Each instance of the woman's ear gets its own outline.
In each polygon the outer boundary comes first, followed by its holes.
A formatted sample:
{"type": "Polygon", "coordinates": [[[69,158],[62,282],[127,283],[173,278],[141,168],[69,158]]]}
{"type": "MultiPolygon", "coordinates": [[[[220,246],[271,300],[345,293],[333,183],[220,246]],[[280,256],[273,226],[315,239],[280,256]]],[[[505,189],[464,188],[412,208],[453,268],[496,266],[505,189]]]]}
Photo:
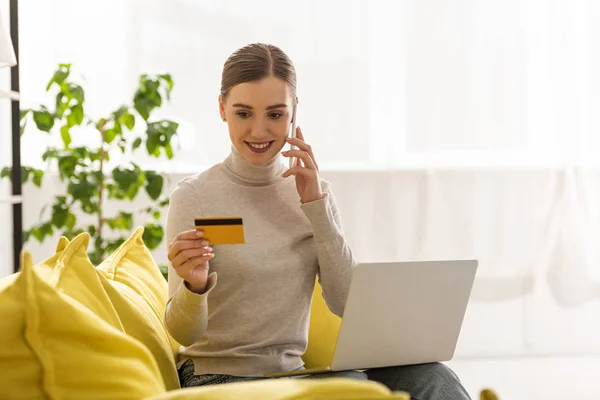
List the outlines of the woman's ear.
{"type": "Polygon", "coordinates": [[[225,107],[223,97],[222,95],[219,95],[218,99],[219,105],[219,112],[221,117],[223,121],[226,121],[225,111],[225,107]]]}

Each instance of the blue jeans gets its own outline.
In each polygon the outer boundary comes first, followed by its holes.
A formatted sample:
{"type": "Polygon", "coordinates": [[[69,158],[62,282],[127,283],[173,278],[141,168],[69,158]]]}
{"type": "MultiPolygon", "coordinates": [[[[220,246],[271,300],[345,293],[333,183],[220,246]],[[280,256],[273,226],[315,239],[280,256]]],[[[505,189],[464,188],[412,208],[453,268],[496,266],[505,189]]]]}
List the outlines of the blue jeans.
{"type": "MultiPolygon", "coordinates": [[[[381,383],[393,391],[403,391],[409,393],[412,400],[470,400],[469,396],[455,373],[444,364],[436,363],[425,364],[371,369],[364,372],[352,371],[334,372],[296,377],[294,378],[307,379],[346,378],[376,381],[381,383]]],[[[189,387],[268,379],[261,377],[242,377],[216,374],[194,375],[194,363],[189,359],[179,368],[179,376],[182,387],[189,387]]]]}

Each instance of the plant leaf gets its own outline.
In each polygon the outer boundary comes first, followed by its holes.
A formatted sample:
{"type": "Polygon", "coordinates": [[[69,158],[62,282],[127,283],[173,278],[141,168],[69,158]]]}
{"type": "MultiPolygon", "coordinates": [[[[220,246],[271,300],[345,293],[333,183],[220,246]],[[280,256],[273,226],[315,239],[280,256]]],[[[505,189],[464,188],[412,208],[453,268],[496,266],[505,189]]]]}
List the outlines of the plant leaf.
{"type": "Polygon", "coordinates": [[[160,264],[162,265],[159,265],[159,268],[163,277],[167,282],[168,280],[168,266],[164,264],[160,264]]]}
{"type": "Polygon", "coordinates": [[[68,108],[69,105],[69,101],[67,97],[62,92],[58,92],[56,96],[55,111],[55,113],[59,119],[62,119],[65,112],[68,108]]]}
{"type": "Polygon", "coordinates": [[[93,214],[97,212],[99,208],[98,202],[98,188],[94,183],[89,181],[87,176],[84,172],[71,177],[67,188],[68,192],[75,200],[79,202],[83,211],[88,214],[93,214]]]}
{"type": "Polygon", "coordinates": [[[33,179],[32,179],[35,186],[36,186],[39,188],[41,188],[42,184],[42,180],[44,176],[44,170],[34,169],[32,171],[33,175],[33,179]]]}
{"type": "Polygon", "coordinates": [[[140,172],[139,167],[135,167],[135,169],[129,169],[115,168],[113,171],[113,178],[117,184],[119,188],[123,193],[123,196],[129,198],[127,199],[133,200],[137,194],[143,182],[143,180],[140,183],[140,179],[144,179],[140,172]]]}
{"type": "Polygon", "coordinates": [[[104,127],[104,126],[107,122],[108,121],[104,118],[100,118],[96,124],[96,128],[100,130],[100,129],[104,127]]]}
{"type": "Polygon", "coordinates": [[[142,116],[143,119],[147,121],[152,111],[156,108],[162,106],[162,97],[159,91],[162,82],[145,74],[140,77],[140,84],[134,96],[134,107],[138,113],[142,116]]]}
{"type": "Polygon", "coordinates": [[[75,123],[79,126],[83,121],[84,116],[84,112],[83,107],[79,104],[74,106],[71,109],[71,114],[74,115],[75,123]]]}
{"type": "Polygon", "coordinates": [[[35,227],[31,229],[31,233],[37,241],[41,243],[43,240],[43,235],[41,230],[39,227],[35,227]]]}
{"type": "Polygon", "coordinates": [[[68,148],[72,141],[71,136],[69,131],[69,127],[68,125],[64,125],[61,129],[61,134],[62,140],[64,144],[65,148],[68,148]]]}
{"type": "Polygon", "coordinates": [[[69,209],[67,205],[63,203],[59,202],[59,203],[53,205],[52,210],[52,214],[51,221],[54,226],[60,229],[65,225],[69,217],[69,209]]]}
{"type": "Polygon", "coordinates": [[[173,152],[171,144],[170,143],[164,146],[165,150],[165,154],[167,155],[168,159],[172,159],[174,155],[173,152]]]}
{"type": "Polygon", "coordinates": [[[78,105],[82,105],[83,104],[85,99],[85,95],[84,91],[82,87],[76,84],[70,84],[68,88],[71,97],[77,101],[78,105]]]}
{"type": "Polygon", "coordinates": [[[131,230],[133,226],[133,214],[121,211],[118,216],[112,219],[107,219],[106,221],[109,225],[111,229],[116,230],[131,230]]]}
{"type": "Polygon", "coordinates": [[[22,109],[20,115],[20,121],[21,121],[26,118],[26,117],[29,113],[32,110],[28,109],[22,109]]]}
{"type": "Polygon", "coordinates": [[[145,225],[144,229],[143,238],[144,243],[148,248],[152,250],[157,248],[161,243],[163,239],[164,232],[162,226],[158,224],[150,223],[145,225]]]}
{"type": "Polygon", "coordinates": [[[33,117],[37,127],[42,131],[49,132],[52,128],[54,124],[54,116],[49,112],[45,110],[41,111],[33,111],[33,117]]]}
{"type": "MultiPolygon", "coordinates": [[[[70,231],[72,231],[76,223],[77,219],[74,213],[69,212],[68,215],[65,225],[70,231]]],[[[95,230],[94,233],[91,233],[89,234],[93,236],[95,234],[95,230]]]]}
{"type": "Polygon", "coordinates": [[[0,174],[0,178],[7,178],[11,179],[12,173],[12,168],[10,167],[5,167],[1,170],[0,174]]]}
{"type": "Polygon", "coordinates": [[[128,112],[124,113],[119,119],[120,122],[127,127],[128,130],[132,130],[134,128],[135,124],[135,119],[134,115],[128,112]]]}
{"type": "Polygon", "coordinates": [[[69,76],[71,64],[60,64],[58,69],[55,72],[53,76],[47,85],[46,90],[47,91],[49,90],[53,83],[56,83],[60,85],[60,84],[64,82],[67,77],[69,76]]]}
{"type": "Polygon", "coordinates": [[[125,242],[125,238],[118,238],[118,239],[107,241],[106,246],[104,250],[107,253],[113,253],[120,246],[125,242]]]}
{"type": "Polygon", "coordinates": [[[159,75],[159,78],[163,80],[167,85],[167,87],[165,90],[167,98],[167,100],[170,100],[170,96],[174,85],[172,78],[170,74],[161,74],[163,75],[159,75]]]}
{"type": "Polygon", "coordinates": [[[146,132],[147,136],[146,147],[149,154],[159,158],[161,152],[160,149],[161,147],[165,149],[165,152],[169,158],[172,158],[172,148],[170,145],[172,137],[177,134],[177,131],[179,124],[168,120],[162,120],[154,122],[148,124],[146,132]]]}
{"type": "Polygon", "coordinates": [[[112,128],[108,129],[104,132],[104,141],[109,144],[113,142],[117,135],[117,132],[112,128]]]}
{"type": "Polygon", "coordinates": [[[164,180],[162,176],[153,171],[146,171],[146,191],[152,200],[157,200],[162,192],[164,180]]]}
{"type": "Polygon", "coordinates": [[[166,197],[162,199],[159,204],[160,207],[165,207],[169,205],[170,203],[170,198],[168,197],[166,197]]]}
{"type": "Polygon", "coordinates": [[[114,118],[115,120],[119,120],[124,114],[128,112],[128,107],[126,106],[121,106],[118,110],[113,113],[114,118]]]}

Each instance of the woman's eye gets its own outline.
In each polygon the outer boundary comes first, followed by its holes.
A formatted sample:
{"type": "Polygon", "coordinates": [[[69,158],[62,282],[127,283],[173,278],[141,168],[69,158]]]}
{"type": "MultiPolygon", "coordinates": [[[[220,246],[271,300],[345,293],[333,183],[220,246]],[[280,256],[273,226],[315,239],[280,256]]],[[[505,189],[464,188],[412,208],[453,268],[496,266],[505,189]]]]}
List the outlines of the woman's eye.
{"type": "Polygon", "coordinates": [[[240,111],[236,113],[240,118],[245,119],[249,117],[250,115],[250,113],[242,111],[240,111]]]}
{"type": "Polygon", "coordinates": [[[279,118],[283,117],[283,113],[276,112],[276,113],[269,114],[271,115],[269,116],[273,119],[281,119],[279,118]]]}

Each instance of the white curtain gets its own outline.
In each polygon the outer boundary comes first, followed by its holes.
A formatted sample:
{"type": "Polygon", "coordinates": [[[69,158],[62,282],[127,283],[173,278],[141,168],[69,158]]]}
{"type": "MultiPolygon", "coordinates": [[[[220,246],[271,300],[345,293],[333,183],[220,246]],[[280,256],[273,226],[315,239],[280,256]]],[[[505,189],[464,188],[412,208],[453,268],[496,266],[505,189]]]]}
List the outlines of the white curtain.
{"type": "MultiPolygon", "coordinates": [[[[600,2],[593,0],[517,0],[495,1],[465,0],[391,1],[374,0],[246,1],[173,0],[21,1],[21,86],[25,107],[47,99],[42,91],[57,62],[73,62],[73,70],[84,77],[90,114],[102,115],[128,99],[141,72],[171,72],[175,81],[174,99],[161,113],[181,123],[180,144],[175,161],[137,160],[173,174],[194,173],[222,160],[229,151],[229,138],[217,110],[221,65],[233,50],[250,42],[261,41],[280,45],[294,61],[298,71],[299,123],[316,152],[325,178],[331,180],[342,211],[347,236],[360,260],[399,260],[445,258],[478,258],[480,265],[473,301],[498,303],[527,299],[519,312],[540,323],[534,296],[547,296],[556,308],[589,307],[577,319],[585,320],[600,297],[600,165],[600,117],[600,2]]],[[[35,163],[46,143],[25,137],[25,162],[35,163]]],[[[574,321],[563,316],[555,318],[556,326],[574,321]]],[[[600,334],[597,324],[585,332],[600,334]]],[[[552,348],[549,341],[539,349],[552,348]]]]}

